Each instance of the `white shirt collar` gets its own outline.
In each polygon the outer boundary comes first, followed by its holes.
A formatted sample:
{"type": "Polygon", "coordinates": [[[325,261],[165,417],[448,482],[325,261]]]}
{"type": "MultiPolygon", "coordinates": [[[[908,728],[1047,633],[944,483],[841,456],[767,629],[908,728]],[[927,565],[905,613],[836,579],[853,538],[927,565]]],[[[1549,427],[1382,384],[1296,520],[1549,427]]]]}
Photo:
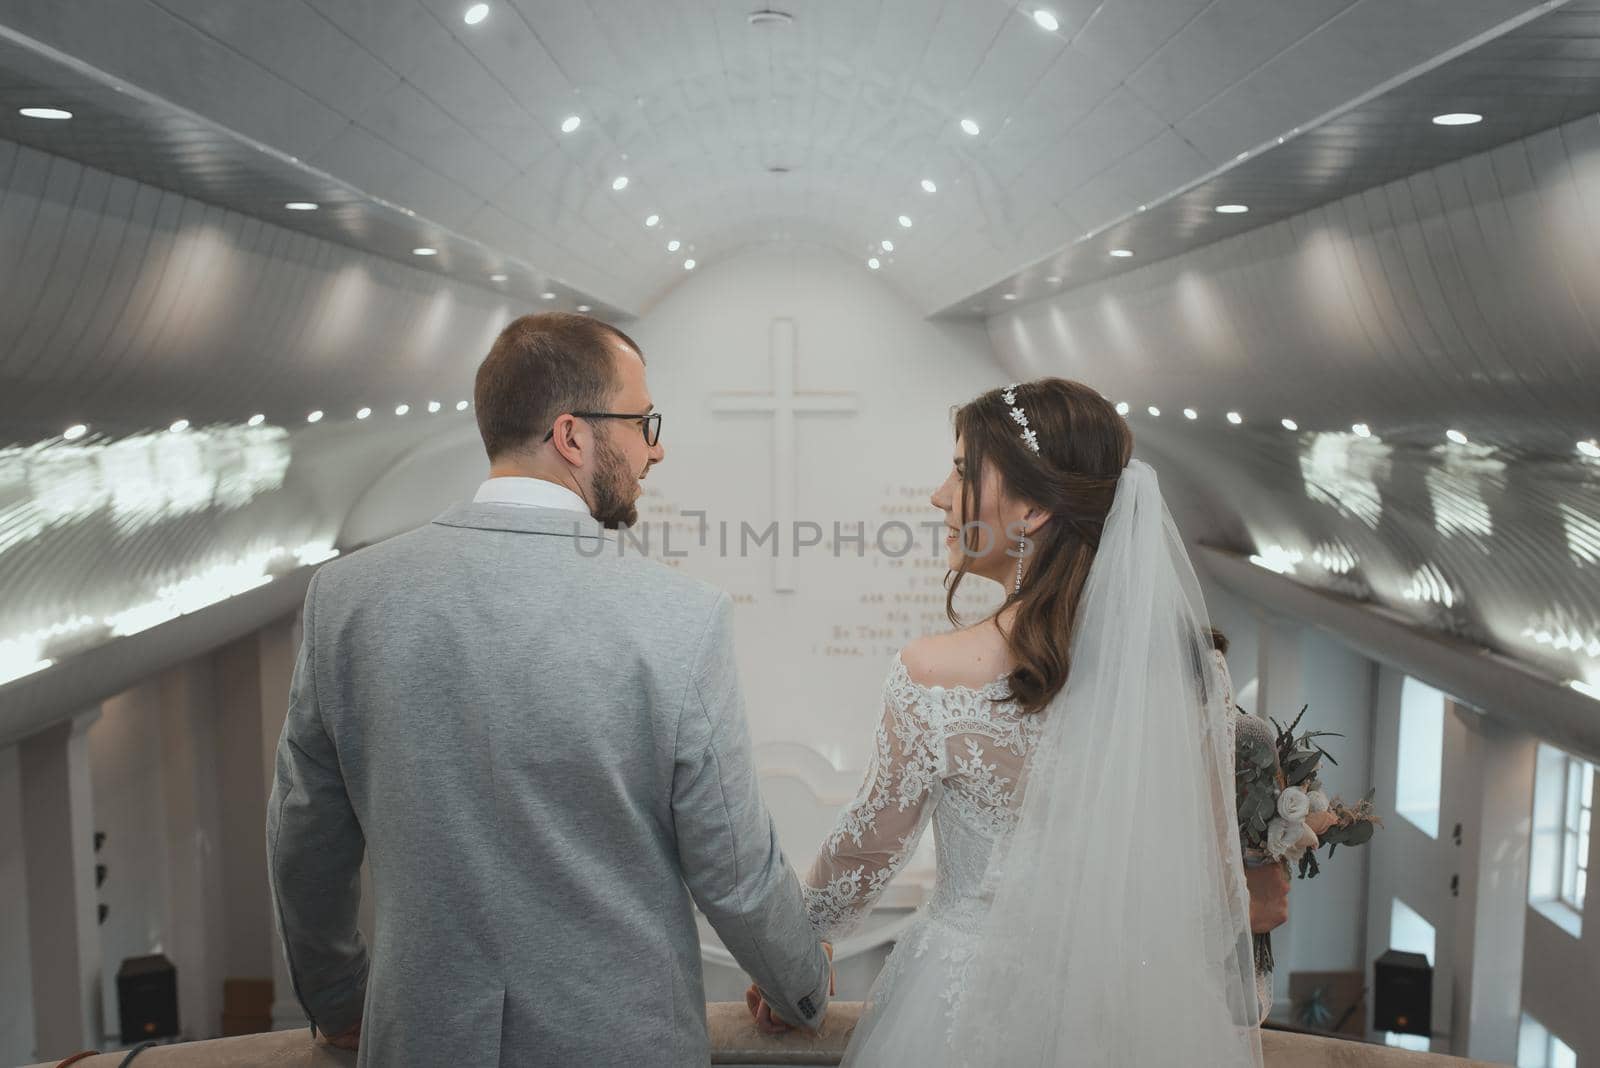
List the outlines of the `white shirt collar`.
{"type": "Polygon", "coordinates": [[[528,477],[502,476],[490,478],[482,483],[474,498],[474,503],[500,504],[522,507],[536,507],[575,511],[590,515],[589,507],[580,496],[568,488],[543,479],[528,477]]]}

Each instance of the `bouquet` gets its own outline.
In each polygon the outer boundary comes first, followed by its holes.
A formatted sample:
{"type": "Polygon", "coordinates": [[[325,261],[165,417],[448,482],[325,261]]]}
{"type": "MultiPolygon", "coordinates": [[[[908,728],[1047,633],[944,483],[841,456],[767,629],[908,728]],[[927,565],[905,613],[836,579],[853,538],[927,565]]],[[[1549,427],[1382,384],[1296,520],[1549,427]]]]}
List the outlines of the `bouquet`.
{"type": "MultiPolygon", "coordinates": [[[[1372,806],[1373,790],[1352,807],[1338,798],[1329,799],[1317,777],[1323,759],[1338,765],[1317,739],[1342,735],[1317,730],[1294,734],[1308,709],[1307,705],[1287,728],[1271,720],[1277,736],[1269,743],[1263,734],[1241,729],[1237,732],[1235,773],[1241,845],[1247,860],[1297,866],[1300,878],[1313,878],[1321,871],[1314,852],[1327,845],[1329,859],[1339,845],[1356,846],[1368,843],[1381,823],[1372,806]]],[[[1270,970],[1273,966],[1270,934],[1254,934],[1257,971],[1270,970]]]]}

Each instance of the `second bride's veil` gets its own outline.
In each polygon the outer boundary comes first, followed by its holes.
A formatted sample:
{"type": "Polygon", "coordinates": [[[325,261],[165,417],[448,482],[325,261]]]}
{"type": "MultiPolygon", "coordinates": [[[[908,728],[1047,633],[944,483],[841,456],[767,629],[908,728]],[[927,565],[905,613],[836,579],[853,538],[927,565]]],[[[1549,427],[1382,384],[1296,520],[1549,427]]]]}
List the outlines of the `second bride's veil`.
{"type": "Polygon", "coordinates": [[[1261,1065],[1253,961],[1235,812],[1231,743],[1220,688],[1212,674],[1211,637],[1199,586],[1152,469],[1136,460],[1123,471],[1078,610],[1068,683],[1042,713],[1046,718],[1028,770],[1016,830],[988,870],[993,901],[953,1026],[951,1065],[1052,1066],[1261,1065]]]}

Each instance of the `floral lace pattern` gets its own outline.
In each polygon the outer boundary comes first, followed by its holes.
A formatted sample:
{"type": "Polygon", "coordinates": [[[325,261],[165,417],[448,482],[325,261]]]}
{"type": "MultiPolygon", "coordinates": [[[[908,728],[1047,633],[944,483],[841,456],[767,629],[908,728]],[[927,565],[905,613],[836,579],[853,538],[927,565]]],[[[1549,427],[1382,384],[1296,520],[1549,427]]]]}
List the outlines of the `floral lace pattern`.
{"type": "MultiPolygon", "coordinates": [[[[843,810],[804,882],[803,891],[812,923],[825,938],[835,940],[854,931],[913,852],[929,822],[933,824],[938,860],[935,886],[924,915],[961,931],[974,930],[982,911],[982,883],[994,845],[1015,827],[1025,763],[1038,739],[1041,717],[1023,713],[1011,700],[1004,676],[982,687],[923,687],[912,680],[899,656],[894,657],[884,686],[882,715],[869,768],[857,797],[843,810]]],[[[928,943],[911,939],[908,948],[928,943]]]]}

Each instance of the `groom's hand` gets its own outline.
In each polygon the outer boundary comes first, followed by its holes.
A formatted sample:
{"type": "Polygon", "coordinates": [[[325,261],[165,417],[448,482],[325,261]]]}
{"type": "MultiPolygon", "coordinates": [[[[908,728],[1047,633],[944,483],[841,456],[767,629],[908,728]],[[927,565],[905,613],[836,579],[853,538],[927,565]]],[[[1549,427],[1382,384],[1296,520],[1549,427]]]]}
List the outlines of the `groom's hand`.
{"type": "Polygon", "coordinates": [[[746,1002],[760,1031],[766,1034],[775,1036],[784,1034],[795,1028],[771,1012],[770,1006],[761,994],[757,986],[753,983],[746,992],[746,1002]]]}
{"type": "MultiPolygon", "coordinates": [[[[747,1006],[751,1012],[758,1028],[764,1033],[771,1035],[781,1035],[796,1028],[773,1013],[756,984],[751,984],[745,995],[747,1006]]],[[[830,966],[829,989],[829,997],[835,996],[836,991],[836,974],[830,966]]],[[[830,961],[833,957],[833,945],[823,941],[822,946],[830,961]]]]}

